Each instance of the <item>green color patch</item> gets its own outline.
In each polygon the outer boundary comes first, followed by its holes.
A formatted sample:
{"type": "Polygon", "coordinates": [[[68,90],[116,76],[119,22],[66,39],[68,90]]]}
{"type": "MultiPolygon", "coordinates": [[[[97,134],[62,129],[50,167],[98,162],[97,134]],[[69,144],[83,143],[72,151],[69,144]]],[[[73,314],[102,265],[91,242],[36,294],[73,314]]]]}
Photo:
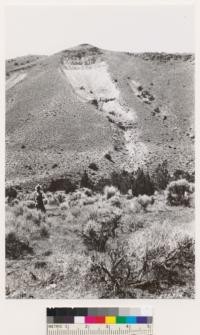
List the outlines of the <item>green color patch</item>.
{"type": "Polygon", "coordinates": [[[126,317],[122,316],[117,316],[116,321],[117,324],[125,324],[126,322],[126,317]]]}

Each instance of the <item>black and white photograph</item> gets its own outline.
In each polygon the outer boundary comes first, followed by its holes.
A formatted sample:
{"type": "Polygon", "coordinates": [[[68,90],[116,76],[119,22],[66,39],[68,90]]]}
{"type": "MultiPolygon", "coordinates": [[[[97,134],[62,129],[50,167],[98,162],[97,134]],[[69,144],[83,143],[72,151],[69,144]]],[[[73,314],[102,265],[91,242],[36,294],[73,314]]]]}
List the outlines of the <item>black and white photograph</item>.
{"type": "Polygon", "coordinates": [[[5,133],[5,244],[6,274],[5,293],[7,299],[189,299],[195,298],[195,121],[194,115],[195,101],[194,80],[195,76],[194,9],[191,5],[116,6],[112,5],[56,6],[13,6],[6,6],[5,14],[6,36],[5,90],[6,100],[5,133]]]}

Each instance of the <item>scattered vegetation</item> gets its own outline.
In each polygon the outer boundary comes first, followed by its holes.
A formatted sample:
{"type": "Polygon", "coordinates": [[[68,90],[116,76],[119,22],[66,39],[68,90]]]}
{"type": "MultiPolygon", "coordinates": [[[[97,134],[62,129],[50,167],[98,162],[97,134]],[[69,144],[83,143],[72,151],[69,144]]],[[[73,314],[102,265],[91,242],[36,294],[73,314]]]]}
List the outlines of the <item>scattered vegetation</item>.
{"type": "Polygon", "coordinates": [[[33,248],[32,244],[34,240],[36,240],[49,237],[49,226],[44,215],[39,211],[35,209],[30,209],[26,206],[27,202],[13,206],[7,206],[6,215],[7,215],[6,222],[6,257],[10,259],[15,259],[22,258],[29,253],[33,253],[33,248]]]}
{"type": "Polygon", "coordinates": [[[154,198],[152,195],[151,197],[145,194],[141,195],[139,195],[137,200],[138,202],[146,212],[148,205],[152,205],[154,202],[154,198]]]}
{"type": "Polygon", "coordinates": [[[191,198],[191,196],[194,192],[194,185],[189,183],[186,179],[179,179],[181,180],[173,181],[168,185],[167,190],[167,201],[170,205],[175,206],[190,206],[191,198]]]}
{"type": "Polygon", "coordinates": [[[116,187],[112,186],[106,186],[104,189],[104,193],[106,197],[106,199],[109,199],[114,196],[118,193],[118,189],[117,191],[116,187]]]}
{"type": "Polygon", "coordinates": [[[97,99],[92,99],[91,102],[91,104],[95,106],[97,109],[98,107],[98,103],[97,99]]]}
{"type": "MultiPolygon", "coordinates": [[[[172,234],[167,236],[169,228],[161,226],[149,229],[144,232],[140,233],[133,237],[131,243],[113,246],[107,250],[103,257],[98,254],[94,258],[88,276],[93,285],[97,285],[101,292],[101,298],[111,298],[115,297],[122,298],[132,298],[148,296],[149,297],[156,295],[167,296],[167,292],[175,285],[179,287],[185,286],[188,281],[194,282],[194,264],[195,260],[194,253],[194,240],[188,236],[181,236],[177,239],[178,230],[172,229],[172,234]],[[145,238],[143,245],[139,244],[142,238],[145,238]],[[140,241],[135,241],[137,237],[140,241]]],[[[189,289],[187,294],[190,295],[189,289]]]]}
{"type": "Polygon", "coordinates": [[[8,278],[13,278],[8,287],[8,296],[13,297],[13,292],[18,292],[18,297],[35,296],[34,285],[40,288],[39,296],[46,296],[46,290],[50,290],[50,296],[57,297],[58,291],[65,287],[65,295],[73,297],[84,297],[88,295],[100,298],[111,298],[194,297],[194,239],[191,226],[192,203],[194,192],[194,185],[185,179],[173,180],[184,174],[178,172],[172,176],[168,173],[167,162],[159,165],[152,176],[140,169],[132,173],[125,171],[113,172],[110,178],[100,180],[98,186],[91,178],[89,170],[83,172],[79,186],[73,184],[70,180],[61,187],[62,179],[54,180],[45,192],[46,204],[46,213],[42,213],[34,208],[34,192],[25,194],[20,189],[13,193],[13,188],[7,189],[6,222],[6,257],[8,262],[14,260],[18,262],[19,269],[23,268],[23,262],[30,257],[34,260],[26,266],[26,277],[16,277],[18,272],[14,271],[8,278]],[[18,291],[22,284],[26,289],[25,293],[18,291]]]}

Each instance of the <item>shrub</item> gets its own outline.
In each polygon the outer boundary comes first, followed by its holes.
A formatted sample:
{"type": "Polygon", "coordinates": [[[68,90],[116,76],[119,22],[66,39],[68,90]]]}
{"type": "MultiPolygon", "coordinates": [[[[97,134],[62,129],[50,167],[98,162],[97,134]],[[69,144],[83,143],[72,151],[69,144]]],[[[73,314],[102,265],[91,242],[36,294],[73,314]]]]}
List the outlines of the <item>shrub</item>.
{"type": "Polygon", "coordinates": [[[48,196],[48,204],[51,206],[59,206],[59,201],[56,195],[55,194],[51,194],[51,196],[48,196]]]}
{"type": "Polygon", "coordinates": [[[149,173],[144,173],[144,171],[140,168],[138,168],[138,169],[134,175],[132,183],[132,192],[134,196],[136,196],[144,194],[151,195],[154,193],[155,189],[152,181],[149,175],[149,173]]]}
{"type": "MultiPolygon", "coordinates": [[[[19,200],[17,198],[13,199],[10,203],[10,206],[14,206],[19,205],[19,200]]],[[[8,201],[7,202],[8,204],[8,201]]]]}
{"type": "Polygon", "coordinates": [[[103,229],[103,227],[100,223],[91,220],[84,226],[82,234],[84,241],[84,242],[87,246],[89,250],[96,250],[101,252],[105,251],[105,246],[109,236],[107,231],[103,229]]]}
{"type": "Polygon", "coordinates": [[[12,211],[15,216],[15,217],[22,216],[24,212],[24,208],[22,204],[18,203],[17,205],[12,208],[12,211]]]}
{"type": "Polygon", "coordinates": [[[113,185],[118,188],[118,189],[122,194],[126,194],[128,191],[132,186],[133,176],[128,172],[124,170],[123,170],[119,172],[113,172],[111,175],[111,181],[112,185],[113,185]]]}
{"type": "Polygon", "coordinates": [[[131,212],[130,213],[132,214],[139,213],[142,211],[142,207],[140,203],[138,202],[138,198],[134,197],[136,198],[134,198],[127,202],[127,213],[131,212]]]}
{"type": "Polygon", "coordinates": [[[28,193],[25,198],[25,200],[30,201],[28,200],[35,201],[35,190],[34,192],[28,193]]]}
{"type": "Polygon", "coordinates": [[[8,255],[8,258],[22,258],[25,254],[33,252],[32,245],[32,241],[49,237],[49,233],[48,231],[49,225],[46,221],[45,215],[35,209],[30,209],[26,207],[19,205],[15,207],[7,207],[6,214],[6,255],[8,255]],[[16,247],[16,255],[14,254],[16,247]]]}
{"type": "Polygon", "coordinates": [[[34,269],[39,269],[46,268],[47,267],[47,263],[44,261],[36,261],[34,267],[36,268],[34,269]]]}
{"type": "Polygon", "coordinates": [[[98,100],[96,99],[92,99],[91,102],[91,104],[95,106],[97,109],[98,107],[98,100]]]}
{"type": "Polygon", "coordinates": [[[170,287],[174,285],[184,286],[189,277],[191,278],[194,268],[195,259],[194,252],[194,239],[188,236],[184,236],[178,240],[171,250],[166,244],[148,249],[147,247],[143,260],[142,271],[141,269],[143,284],[138,285],[138,287],[149,290],[149,292],[155,293],[157,291],[161,291],[163,286],[166,287],[170,287]]]}
{"type": "Polygon", "coordinates": [[[191,194],[194,192],[193,185],[189,183],[186,179],[179,179],[181,180],[173,181],[168,185],[167,190],[167,203],[172,206],[177,206],[181,205],[186,206],[190,206],[191,194]]]}
{"type": "Polygon", "coordinates": [[[80,206],[73,206],[75,207],[71,208],[71,214],[76,218],[78,218],[80,216],[81,212],[80,206]]]}
{"type": "Polygon", "coordinates": [[[121,217],[121,211],[117,208],[108,207],[104,206],[104,208],[97,208],[91,212],[90,212],[89,216],[89,220],[83,227],[82,235],[84,240],[84,242],[87,246],[90,251],[92,249],[100,252],[104,252],[106,248],[106,243],[110,237],[114,238],[116,234],[116,230],[119,224],[119,221],[121,217]]]}
{"type": "Polygon", "coordinates": [[[105,186],[104,191],[104,193],[106,197],[106,199],[109,199],[117,194],[118,191],[116,187],[112,186],[105,186]]]}
{"type": "Polygon", "coordinates": [[[79,190],[75,192],[71,194],[70,193],[69,200],[69,206],[72,207],[78,205],[81,198],[82,198],[83,194],[80,190],[79,190]]]}
{"type": "Polygon", "coordinates": [[[63,202],[62,204],[61,202],[60,209],[63,210],[68,210],[69,209],[69,205],[68,202],[63,202]]]}
{"type": "Polygon", "coordinates": [[[93,162],[89,164],[89,168],[95,171],[99,171],[97,170],[99,169],[96,163],[93,162]]]}
{"type": "Polygon", "coordinates": [[[129,189],[127,193],[127,199],[129,199],[129,200],[133,198],[132,189],[129,189]]]}
{"type": "Polygon", "coordinates": [[[50,234],[49,235],[49,231],[47,227],[48,226],[43,225],[40,230],[40,234],[41,238],[49,238],[50,234]]]}
{"type": "Polygon", "coordinates": [[[12,231],[7,234],[6,235],[6,243],[5,241],[6,247],[6,258],[11,259],[17,259],[27,254],[31,254],[33,253],[33,249],[30,247],[29,242],[26,238],[23,238],[17,235],[15,232],[12,231]]]}
{"type": "Polygon", "coordinates": [[[80,187],[91,189],[93,188],[93,184],[88,175],[86,171],[84,171],[83,175],[82,175],[80,183],[80,187]]]}
{"type": "Polygon", "coordinates": [[[73,182],[71,179],[67,178],[58,178],[60,179],[55,179],[51,180],[50,185],[49,184],[46,188],[45,186],[45,191],[49,191],[54,192],[61,190],[59,191],[65,191],[66,193],[73,192],[76,190],[77,186],[76,182],[73,182]]]}
{"type": "Polygon", "coordinates": [[[17,197],[17,191],[14,187],[10,186],[11,187],[6,187],[5,192],[5,196],[9,198],[8,199],[9,201],[17,197]]]}
{"type": "Polygon", "coordinates": [[[107,254],[103,257],[95,257],[91,265],[89,275],[89,279],[92,284],[98,283],[98,288],[100,292],[100,298],[110,298],[114,297],[123,298],[136,298],[135,292],[130,290],[129,282],[133,275],[133,269],[131,269],[130,257],[127,251],[124,246],[118,245],[112,249],[109,249],[107,254]]]}
{"type": "Polygon", "coordinates": [[[189,172],[185,172],[184,170],[178,169],[173,173],[173,178],[174,180],[185,179],[189,182],[194,183],[195,181],[195,177],[194,173],[190,174],[189,172]]]}
{"type": "Polygon", "coordinates": [[[98,288],[102,298],[108,298],[117,297],[119,298],[144,297],[143,292],[147,291],[149,293],[158,296],[162,296],[162,292],[172,292],[172,288],[179,286],[185,287],[187,283],[194,281],[194,266],[195,262],[194,249],[194,242],[193,238],[182,230],[177,230],[172,223],[168,222],[162,224],[160,223],[150,228],[138,230],[132,233],[129,241],[124,244],[119,240],[111,240],[108,242],[105,254],[98,254],[93,257],[93,263],[90,269],[89,278],[92,284],[96,284],[98,288]]]}
{"type": "Polygon", "coordinates": [[[29,210],[31,209],[28,209],[24,211],[24,215],[23,215],[25,219],[25,220],[30,221],[35,225],[40,226],[41,223],[45,221],[45,215],[35,209],[29,210]]]}
{"type": "Polygon", "coordinates": [[[120,224],[118,236],[120,237],[121,235],[121,233],[130,233],[135,232],[143,228],[144,228],[144,223],[145,221],[135,215],[132,214],[134,213],[124,213],[124,214],[121,219],[120,224]]]}
{"type": "Polygon", "coordinates": [[[60,204],[64,202],[65,202],[66,196],[64,193],[60,192],[56,192],[56,195],[55,195],[59,203],[60,204]]]}
{"type": "Polygon", "coordinates": [[[85,188],[83,190],[85,195],[88,197],[92,197],[93,193],[92,190],[85,188]]]}
{"type": "Polygon", "coordinates": [[[138,202],[146,212],[148,205],[152,205],[154,203],[154,199],[152,195],[151,197],[145,194],[143,195],[139,195],[137,199],[138,202]]]}
{"type": "Polygon", "coordinates": [[[156,190],[162,190],[166,189],[167,186],[170,180],[170,175],[168,171],[168,164],[166,159],[162,164],[159,164],[155,170],[153,177],[153,179],[154,185],[156,190]]]}
{"type": "Polygon", "coordinates": [[[112,158],[110,153],[106,153],[104,156],[106,159],[112,162],[113,162],[112,158]]]}
{"type": "Polygon", "coordinates": [[[27,200],[23,202],[23,205],[30,209],[34,209],[35,207],[35,202],[31,200],[27,200]]]}
{"type": "Polygon", "coordinates": [[[121,208],[122,207],[122,203],[120,197],[121,196],[115,195],[112,197],[111,196],[110,203],[111,205],[116,207],[121,208]]]}
{"type": "Polygon", "coordinates": [[[85,197],[87,198],[83,199],[82,204],[85,205],[91,205],[95,203],[95,201],[96,203],[98,199],[96,198],[98,197],[93,197],[89,196],[91,197],[85,197]]]}

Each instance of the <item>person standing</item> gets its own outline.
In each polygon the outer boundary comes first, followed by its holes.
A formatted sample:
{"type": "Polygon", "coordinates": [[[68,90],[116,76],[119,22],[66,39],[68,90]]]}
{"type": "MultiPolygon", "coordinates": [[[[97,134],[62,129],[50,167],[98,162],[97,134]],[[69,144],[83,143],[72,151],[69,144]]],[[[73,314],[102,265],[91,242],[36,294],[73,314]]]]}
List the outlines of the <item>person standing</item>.
{"type": "Polygon", "coordinates": [[[44,199],[44,195],[42,191],[41,186],[38,184],[35,189],[36,190],[35,195],[35,205],[37,210],[41,210],[44,214],[46,211],[43,200],[44,199]]]}

